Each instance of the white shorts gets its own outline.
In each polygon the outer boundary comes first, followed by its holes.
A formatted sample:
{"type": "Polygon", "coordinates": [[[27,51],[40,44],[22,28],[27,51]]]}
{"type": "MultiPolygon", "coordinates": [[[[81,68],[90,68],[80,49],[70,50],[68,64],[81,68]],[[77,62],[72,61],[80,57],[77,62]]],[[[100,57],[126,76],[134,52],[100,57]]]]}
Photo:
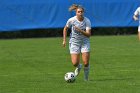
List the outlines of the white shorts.
{"type": "Polygon", "coordinates": [[[138,26],[138,32],[140,32],[140,26],[138,26]]]}
{"type": "Polygon", "coordinates": [[[69,46],[70,54],[77,54],[86,52],[90,52],[90,43],[83,44],[79,45],[81,44],[75,44],[69,43],[69,46]]]}

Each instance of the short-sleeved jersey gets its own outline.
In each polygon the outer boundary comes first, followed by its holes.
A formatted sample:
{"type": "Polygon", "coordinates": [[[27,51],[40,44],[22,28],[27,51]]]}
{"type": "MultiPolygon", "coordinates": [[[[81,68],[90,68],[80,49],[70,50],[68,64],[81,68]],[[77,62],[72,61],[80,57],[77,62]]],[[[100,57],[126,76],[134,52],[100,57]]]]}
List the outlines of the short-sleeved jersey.
{"type": "Polygon", "coordinates": [[[71,32],[70,39],[69,43],[78,44],[86,43],[89,42],[89,38],[88,37],[83,35],[83,34],[79,32],[74,29],[74,26],[76,26],[85,31],[91,29],[91,23],[89,19],[85,17],[84,17],[83,21],[79,21],[76,17],[77,16],[75,16],[71,18],[67,21],[66,26],[69,28],[71,28],[71,32]]]}
{"type": "MultiPolygon", "coordinates": [[[[134,13],[134,15],[138,16],[139,17],[140,17],[140,7],[138,7],[134,13]]],[[[140,19],[139,18],[139,23],[140,23],[140,19]]],[[[140,24],[139,24],[139,25],[140,25],[140,24]]]]}
{"type": "Polygon", "coordinates": [[[134,15],[140,15],[140,7],[138,7],[134,13],[134,15]]]}

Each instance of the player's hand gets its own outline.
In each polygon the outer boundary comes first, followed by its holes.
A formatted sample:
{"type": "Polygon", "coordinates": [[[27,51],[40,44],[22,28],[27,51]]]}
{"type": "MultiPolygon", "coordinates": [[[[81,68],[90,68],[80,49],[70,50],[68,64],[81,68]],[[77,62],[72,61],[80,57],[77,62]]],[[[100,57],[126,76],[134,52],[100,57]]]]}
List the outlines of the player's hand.
{"type": "Polygon", "coordinates": [[[138,19],[139,18],[134,16],[134,20],[137,21],[138,19]]]}
{"type": "Polygon", "coordinates": [[[137,18],[133,19],[136,21],[139,19],[137,18]]]}
{"type": "Polygon", "coordinates": [[[63,41],[62,46],[65,47],[66,45],[66,41],[63,41]]]}
{"type": "Polygon", "coordinates": [[[81,32],[81,29],[79,27],[75,26],[74,25],[75,30],[79,32],[81,32]]]}

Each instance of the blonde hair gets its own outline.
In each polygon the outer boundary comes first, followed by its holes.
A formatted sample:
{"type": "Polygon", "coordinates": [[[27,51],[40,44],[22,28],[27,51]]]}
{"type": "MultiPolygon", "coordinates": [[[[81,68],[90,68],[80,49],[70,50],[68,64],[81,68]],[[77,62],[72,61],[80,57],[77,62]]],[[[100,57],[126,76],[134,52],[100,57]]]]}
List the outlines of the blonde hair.
{"type": "Polygon", "coordinates": [[[69,11],[71,11],[75,10],[75,11],[80,8],[81,9],[84,11],[85,9],[80,5],[74,4],[69,7],[69,11]]]}

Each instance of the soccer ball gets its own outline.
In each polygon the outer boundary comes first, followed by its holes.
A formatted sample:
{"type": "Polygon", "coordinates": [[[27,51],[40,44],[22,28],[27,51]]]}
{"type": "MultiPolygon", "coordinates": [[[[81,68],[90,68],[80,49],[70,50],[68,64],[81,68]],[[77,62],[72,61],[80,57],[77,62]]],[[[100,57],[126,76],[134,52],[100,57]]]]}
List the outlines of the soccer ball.
{"type": "Polygon", "coordinates": [[[72,72],[67,72],[64,77],[65,81],[69,83],[73,83],[75,80],[75,74],[72,72]]]}

